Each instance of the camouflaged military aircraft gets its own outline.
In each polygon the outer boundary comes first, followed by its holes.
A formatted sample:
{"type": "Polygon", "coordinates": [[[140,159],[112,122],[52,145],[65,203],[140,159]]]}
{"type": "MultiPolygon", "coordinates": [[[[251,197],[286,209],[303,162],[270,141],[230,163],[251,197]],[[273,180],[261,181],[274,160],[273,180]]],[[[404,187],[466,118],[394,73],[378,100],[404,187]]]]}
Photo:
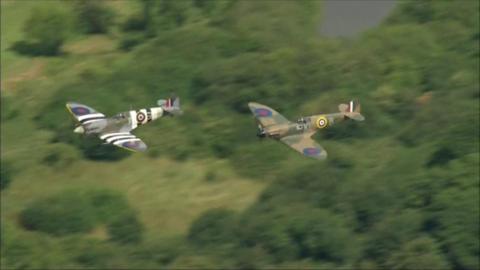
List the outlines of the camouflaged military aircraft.
{"type": "Polygon", "coordinates": [[[268,106],[252,102],[248,103],[249,108],[254,115],[258,122],[258,131],[257,136],[261,138],[269,137],[280,141],[306,156],[321,160],[326,159],[328,153],[310,137],[320,129],[323,129],[331,125],[336,121],[347,119],[352,119],[358,121],[362,121],[366,118],[360,114],[360,106],[351,101],[348,104],[340,104],[338,108],[340,112],[328,114],[321,114],[300,118],[295,122],[291,122],[279,113],[268,106]]]}
{"type": "Polygon", "coordinates": [[[165,115],[173,116],[182,114],[179,98],[175,97],[164,100],[157,100],[158,107],[146,108],[138,110],[132,110],[120,113],[112,117],[108,118],[103,114],[98,112],[90,107],[78,103],[70,102],[66,104],[68,110],[78,122],[77,126],[74,130],[75,133],[90,135],[96,135],[107,144],[111,144],[128,150],[144,152],[148,147],[143,141],[132,134],[130,132],[139,126],[157,119],[165,115]]]}

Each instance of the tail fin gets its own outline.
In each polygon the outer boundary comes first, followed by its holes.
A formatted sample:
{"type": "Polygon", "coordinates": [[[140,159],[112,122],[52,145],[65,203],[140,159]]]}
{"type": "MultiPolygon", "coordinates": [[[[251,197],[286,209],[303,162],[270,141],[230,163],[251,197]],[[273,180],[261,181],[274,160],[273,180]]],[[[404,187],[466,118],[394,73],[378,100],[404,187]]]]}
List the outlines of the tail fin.
{"type": "Polygon", "coordinates": [[[167,113],[173,116],[175,116],[183,114],[183,112],[180,108],[180,98],[176,96],[172,96],[172,97],[165,100],[162,99],[157,101],[157,104],[167,113]]]}
{"type": "Polygon", "coordinates": [[[354,120],[358,121],[362,121],[366,118],[359,112],[361,111],[361,107],[359,103],[357,103],[352,100],[347,104],[340,104],[338,108],[339,108],[340,112],[341,112],[347,117],[354,120]]]}

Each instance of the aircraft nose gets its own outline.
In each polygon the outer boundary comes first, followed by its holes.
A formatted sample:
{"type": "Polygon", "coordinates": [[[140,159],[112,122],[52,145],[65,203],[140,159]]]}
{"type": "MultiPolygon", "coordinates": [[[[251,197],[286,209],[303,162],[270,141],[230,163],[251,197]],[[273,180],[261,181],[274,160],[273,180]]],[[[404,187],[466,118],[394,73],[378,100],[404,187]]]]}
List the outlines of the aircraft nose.
{"type": "Polygon", "coordinates": [[[265,130],[260,126],[259,125],[257,133],[257,137],[261,138],[265,138],[266,136],[267,135],[265,130]]]}
{"type": "Polygon", "coordinates": [[[261,138],[265,138],[266,136],[266,134],[264,133],[257,133],[257,137],[261,138]]]}
{"type": "Polygon", "coordinates": [[[74,129],[74,133],[80,133],[80,134],[85,132],[84,128],[82,127],[84,126],[79,126],[74,129]]]}

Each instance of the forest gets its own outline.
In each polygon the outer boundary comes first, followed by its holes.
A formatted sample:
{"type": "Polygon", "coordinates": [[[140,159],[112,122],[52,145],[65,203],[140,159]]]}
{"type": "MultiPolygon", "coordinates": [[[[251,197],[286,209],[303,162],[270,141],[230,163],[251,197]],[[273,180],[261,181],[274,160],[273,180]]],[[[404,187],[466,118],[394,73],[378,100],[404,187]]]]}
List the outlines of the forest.
{"type": "Polygon", "coordinates": [[[318,33],[323,1],[259,1],[207,0],[163,1],[17,1],[1,1],[1,269],[413,269],[480,269],[480,174],[479,1],[400,1],[381,24],[353,38],[324,37],[318,33]],[[64,107],[67,101],[84,103],[110,116],[134,108],[147,108],[173,93],[181,97],[184,113],[181,117],[161,119],[135,131],[149,146],[147,153],[132,153],[72,132],[76,124],[64,107]],[[303,115],[336,112],[338,105],[353,99],[360,101],[365,122],[344,121],[319,132],[313,137],[330,153],[326,161],[310,160],[275,141],[256,137],[256,124],[246,104],[252,100],[273,107],[292,121],[303,115]]]}

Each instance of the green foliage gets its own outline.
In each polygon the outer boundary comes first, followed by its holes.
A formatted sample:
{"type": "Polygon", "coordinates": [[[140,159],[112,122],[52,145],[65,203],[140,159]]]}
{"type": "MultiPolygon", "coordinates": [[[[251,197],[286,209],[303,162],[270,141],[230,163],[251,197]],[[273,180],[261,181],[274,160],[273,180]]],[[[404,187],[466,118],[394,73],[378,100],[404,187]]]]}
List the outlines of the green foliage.
{"type": "Polygon", "coordinates": [[[78,153],[73,149],[67,145],[61,144],[57,144],[52,146],[52,147],[48,153],[43,159],[44,164],[54,167],[58,169],[62,169],[67,167],[77,160],[78,160],[78,153]]]}
{"type": "Polygon", "coordinates": [[[67,234],[87,232],[91,230],[95,224],[95,220],[92,214],[94,211],[86,198],[75,192],[71,192],[67,193],[63,193],[46,199],[35,201],[22,211],[20,215],[20,222],[25,229],[32,230],[36,230],[48,233],[54,235],[63,235],[67,234]]]}
{"type": "Polygon", "coordinates": [[[12,170],[11,165],[3,160],[2,159],[0,166],[0,190],[3,190],[7,188],[11,183],[13,175],[12,174],[12,170]]]}
{"type": "Polygon", "coordinates": [[[120,49],[121,49],[125,51],[129,51],[133,49],[136,46],[144,42],[145,38],[144,35],[138,34],[129,34],[124,36],[119,45],[120,49]]]}
{"type": "Polygon", "coordinates": [[[398,251],[394,252],[388,260],[385,266],[389,269],[449,269],[449,265],[441,253],[438,245],[435,240],[429,237],[420,237],[422,238],[415,239],[407,243],[398,251]]]}
{"type": "Polygon", "coordinates": [[[71,259],[62,247],[56,242],[44,234],[34,234],[20,230],[12,223],[2,220],[2,235],[1,263],[2,269],[34,269],[32,268],[44,269],[51,268],[60,265],[64,265],[71,264],[71,259]],[[48,248],[48,253],[45,253],[46,248],[48,248]]]}
{"type": "Polygon", "coordinates": [[[106,223],[111,222],[121,216],[131,216],[132,214],[127,200],[125,196],[117,192],[108,190],[101,189],[99,190],[89,190],[86,195],[89,199],[90,203],[95,210],[96,220],[98,220],[102,223],[106,223]]]}
{"type": "Polygon", "coordinates": [[[219,5],[221,5],[218,1],[210,0],[193,0],[193,5],[197,8],[198,8],[204,13],[207,15],[209,15],[213,13],[219,5]]]}
{"type": "Polygon", "coordinates": [[[139,243],[142,238],[142,233],[144,229],[142,225],[136,216],[132,211],[123,215],[117,217],[110,222],[109,221],[108,228],[110,239],[113,241],[125,244],[139,243]]]}
{"type": "Polygon", "coordinates": [[[157,2],[158,23],[161,29],[168,29],[176,27],[183,25],[187,21],[190,16],[191,8],[191,1],[178,1],[174,2],[174,1],[163,0],[157,2]]]}
{"type": "Polygon", "coordinates": [[[108,267],[108,261],[112,259],[115,255],[114,253],[115,251],[107,246],[103,243],[96,241],[90,241],[83,243],[75,239],[82,244],[80,247],[75,247],[77,255],[75,257],[75,261],[81,265],[85,267],[93,267],[104,268],[108,267]]]}
{"type": "Polygon", "coordinates": [[[435,196],[432,206],[432,223],[435,234],[439,236],[440,242],[452,257],[452,264],[457,268],[474,269],[479,267],[478,255],[480,251],[480,245],[477,240],[480,231],[479,216],[480,215],[478,206],[479,204],[478,172],[475,178],[473,175],[464,180],[470,179],[476,182],[476,186],[470,186],[467,190],[460,187],[454,187],[446,189],[435,196]]]}
{"type": "Polygon", "coordinates": [[[313,209],[302,204],[291,205],[284,207],[280,210],[276,208],[265,209],[258,211],[254,211],[245,215],[240,224],[240,230],[242,238],[242,242],[249,247],[259,246],[265,249],[275,262],[281,262],[309,258],[321,261],[328,261],[334,263],[345,263],[353,261],[356,257],[355,253],[357,248],[354,237],[351,231],[340,217],[324,209],[313,209]],[[296,209],[309,209],[308,212],[300,211],[296,211],[296,209]]]}
{"type": "Polygon", "coordinates": [[[315,207],[330,208],[334,208],[338,194],[340,189],[339,185],[343,179],[341,172],[337,172],[335,168],[330,168],[324,165],[322,166],[313,162],[308,164],[303,165],[292,171],[283,171],[278,180],[270,185],[261,195],[259,201],[260,205],[275,207],[280,204],[288,202],[297,202],[308,203],[315,207]],[[318,196],[319,192],[324,193],[322,196],[318,196]]]}
{"type": "Polygon", "coordinates": [[[317,210],[311,212],[309,216],[294,217],[290,226],[290,233],[299,249],[300,257],[311,258],[323,261],[331,261],[340,263],[344,263],[355,258],[354,252],[356,248],[355,240],[353,234],[344,223],[342,219],[324,210],[317,210]]]}
{"type": "Polygon", "coordinates": [[[57,8],[38,7],[33,10],[28,20],[26,21],[24,26],[25,40],[14,44],[13,49],[22,54],[39,55],[56,55],[60,53],[62,44],[64,43],[67,37],[69,29],[69,22],[67,14],[63,11],[57,8]]]}
{"type": "Polygon", "coordinates": [[[455,159],[455,155],[449,148],[443,147],[433,153],[429,161],[425,164],[429,167],[434,166],[439,166],[444,165],[450,161],[451,160],[455,159]]]}
{"type": "Polygon", "coordinates": [[[94,34],[107,33],[109,29],[113,23],[114,15],[115,15],[112,9],[107,6],[104,2],[92,0],[76,0],[73,3],[73,10],[77,17],[77,22],[82,32],[89,34],[94,34]]]}
{"type": "Polygon", "coordinates": [[[234,242],[235,237],[235,226],[236,224],[235,213],[230,210],[222,209],[214,209],[206,212],[193,222],[188,233],[188,239],[193,243],[201,246],[216,245],[220,245],[234,242]]]}
{"type": "Polygon", "coordinates": [[[147,26],[146,23],[146,19],[142,16],[138,14],[135,14],[128,18],[122,25],[122,30],[127,32],[130,31],[140,31],[145,30],[147,26]]]}
{"type": "Polygon", "coordinates": [[[6,97],[2,95],[0,98],[1,108],[0,107],[1,113],[1,119],[2,121],[6,121],[11,120],[19,116],[20,112],[20,110],[15,106],[14,101],[11,97],[6,97]]]}
{"type": "Polygon", "coordinates": [[[34,201],[21,212],[20,217],[20,222],[25,229],[36,231],[41,231],[58,236],[76,233],[85,233],[90,231],[96,226],[100,224],[107,224],[110,237],[114,240],[123,243],[136,242],[140,241],[143,228],[133,212],[130,208],[125,198],[120,194],[106,190],[87,190],[85,191],[68,191],[61,193],[42,199],[34,201]]]}
{"type": "Polygon", "coordinates": [[[415,239],[422,227],[422,217],[417,211],[407,210],[400,213],[393,213],[386,216],[383,220],[376,224],[370,233],[371,238],[366,241],[366,252],[369,257],[381,262],[389,256],[388,252],[399,249],[401,245],[411,240],[415,239]]]}
{"type": "Polygon", "coordinates": [[[173,262],[180,256],[186,252],[186,244],[183,237],[172,237],[174,238],[159,239],[155,241],[145,241],[140,245],[135,246],[135,250],[133,253],[133,257],[141,259],[144,261],[152,261],[161,265],[167,265],[173,262]]]}
{"type": "Polygon", "coordinates": [[[216,171],[212,169],[208,170],[204,177],[204,180],[208,182],[214,182],[218,180],[218,175],[216,171]]]}

